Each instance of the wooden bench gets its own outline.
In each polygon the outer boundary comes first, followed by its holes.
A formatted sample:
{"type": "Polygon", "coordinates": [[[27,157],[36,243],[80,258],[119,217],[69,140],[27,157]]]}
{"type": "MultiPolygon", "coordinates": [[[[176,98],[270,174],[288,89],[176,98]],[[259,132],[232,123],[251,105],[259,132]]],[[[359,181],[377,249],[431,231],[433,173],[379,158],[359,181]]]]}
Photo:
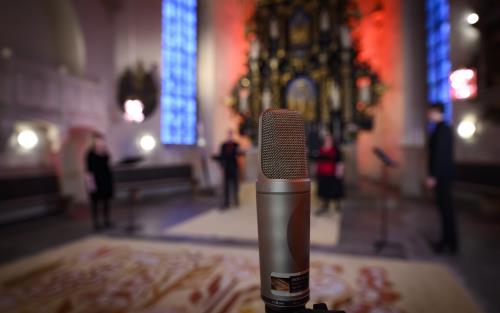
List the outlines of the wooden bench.
{"type": "Polygon", "coordinates": [[[194,179],[191,165],[151,166],[147,167],[125,166],[123,165],[114,169],[114,174],[115,188],[117,192],[124,191],[128,192],[130,203],[129,207],[127,231],[132,232],[138,229],[140,226],[135,224],[135,212],[139,198],[140,192],[145,190],[163,188],[185,184],[189,185],[192,191],[195,192],[196,186],[196,180],[194,179]]]}
{"type": "Polygon", "coordinates": [[[51,171],[46,173],[30,174],[12,174],[9,176],[0,177],[0,224],[3,224],[41,216],[57,212],[63,210],[66,202],[60,195],[59,183],[56,174],[51,171]]]}
{"type": "MultiPolygon", "coordinates": [[[[61,196],[58,178],[54,172],[44,172],[40,173],[10,173],[0,178],[0,224],[4,224],[41,216],[62,211],[67,205],[69,201],[61,196]]],[[[191,165],[182,165],[156,166],[143,167],[135,166],[120,166],[113,169],[116,191],[127,191],[134,201],[137,201],[139,193],[144,190],[186,185],[195,192],[196,184],[191,165]]]]}
{"type": "Polygon", "coordinates": [[[178,184],[189,184],[189,185],[193,191],[196,186],[196,180],[194,179],[191,165],[187,164],[181,165],[155,166],[142,167],[136,166],[123,166],[116,167],[113,171],[116,191],[125,190],[142,190],[166,187],[178,184]]]}

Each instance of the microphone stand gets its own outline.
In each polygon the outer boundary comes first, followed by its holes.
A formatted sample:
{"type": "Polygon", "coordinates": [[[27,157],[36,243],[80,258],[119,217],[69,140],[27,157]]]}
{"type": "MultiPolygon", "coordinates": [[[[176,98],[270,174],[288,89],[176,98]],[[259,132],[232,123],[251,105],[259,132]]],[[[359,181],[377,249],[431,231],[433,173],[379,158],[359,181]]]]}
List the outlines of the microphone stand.
{"type": "Polygon", "coordinates": [[[315,304],[313,305],[313,309],[309,309],[304,307],[284,308],[280,308],[278,309],[274,307],[272,307],[266,304],[265,312],[268,313],[316,313],[314,312],[323,313],[345,313],[344,311],[336,310],[328,310],[327,305],[323,303],[318,303],[320,304],[315,304]]]}
{"type": "Polygon", "coordinates": [[[373,152],[378,158],[381,162],[382,166],[382,184],[381,182],[382,190],[382,196],[383,204],[381,210],[381,218],[380,239],[375,242],[374,245],[376,253],[380,253],[385,247],[392,246],[401,249],[401,244],[397,242],[391,242],[389,239],[388,229],[389,227],[389,208],[387,202],[389,195],[389,172],[388,172],[390,168],[395,168],[398,166],[397,162],[390,158],[381,148],[375,147],[373,150],[373,152]]]}

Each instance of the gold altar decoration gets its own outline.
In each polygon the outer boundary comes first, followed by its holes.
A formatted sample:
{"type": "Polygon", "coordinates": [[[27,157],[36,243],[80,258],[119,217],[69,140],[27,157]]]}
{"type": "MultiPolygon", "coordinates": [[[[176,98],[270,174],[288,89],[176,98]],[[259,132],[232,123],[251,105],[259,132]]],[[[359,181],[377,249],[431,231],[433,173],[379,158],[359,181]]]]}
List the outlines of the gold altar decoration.
{"type": "Polygon", "coordinates": [[[270,108],[288,108],[300,111],[306,122],[306,130],[315,129],[332,132],[338,141],[348,141],[354,139],[356,130],[372,128],[372,107],[377,104],[383,89],[377,74],[372,71],[368,65],[359,63],[356,59],[358,52],[356,42],[351,38],[350,31],[361,17],[355,0],[261,0],[256,3],[255,11],[251,19],[247,22],[246,35],[250,45],[248,56],[248,71],[234,86],[232,96],[232,108],[241,115],[243,121],[239,128],[242,135],[249,135],[256,143],[258,118],[263,110],[270,108]],[[368,77],[369,85],[358,86],[357,82],[359,77],[368,77]]]}

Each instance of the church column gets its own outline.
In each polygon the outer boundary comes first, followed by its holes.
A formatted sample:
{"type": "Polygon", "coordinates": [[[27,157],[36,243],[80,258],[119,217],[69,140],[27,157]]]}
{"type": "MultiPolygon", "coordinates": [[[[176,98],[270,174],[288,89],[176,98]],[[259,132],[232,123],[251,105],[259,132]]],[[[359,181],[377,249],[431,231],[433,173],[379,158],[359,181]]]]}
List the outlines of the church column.
{"type": "Polygon", "coordinates": [[[425,29],[425,1],[403,0],[402,7],[402,24],[403,74],[404,80],[403,91],[403,115],[404,123],[401,141],[401,146],[403,158],[401,164],[401,190],[404,195],[409,196],[419,196],[422,192],[422,184],[425,174],[426,162],[425,151],[426,119],[426,109],[427,105],[426,94],[426,57],[425,44],[426,40],[425,29]]]}
{"type": "Polygon", "coordinates": [[[215,37],[215,27],[213,13],[215,3],[212,1],[198,1],[199,8],[198,61],[198,102],[200,122],[198,133],[199,138],[205,139],[205,146],[201,148],[202,163],[206,162],[207,169],[204,169],[202,188],[208,188],[213,186],[217,179],[219,169],[215,163],[209,161],[211,153],[216,150],[218,142],[217,134],[215,134],[215,114],[219,113],[220,105],[217,105],[215,98],[215,60],[216,56],[215,37]]]}

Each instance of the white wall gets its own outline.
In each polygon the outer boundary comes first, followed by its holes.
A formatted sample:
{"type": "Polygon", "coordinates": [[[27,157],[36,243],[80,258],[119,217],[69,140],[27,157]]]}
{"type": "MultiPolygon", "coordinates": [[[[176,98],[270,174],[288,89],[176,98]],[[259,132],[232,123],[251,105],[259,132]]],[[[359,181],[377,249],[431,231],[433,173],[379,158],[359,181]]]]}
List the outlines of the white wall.
{"type": "MultiPolygon", "coordinates": [[[[210,1],[200,1],[198,85],[199,94],[199,120],[203,122],[204,136],[208,144],[203,153],[198,147],[163,146],[159,144],[160,132],[160,104],[155,113],[140,125],[129,124],[124,121],[116,99],[117,80],[127,66],[134,66],[141,60],[147,68],[153,65],[161,66],[161,0],[126,0],[115,2],[118,7],[110,7],[108,2],[97,0],[50,0],[43,2],[22,0],[18,1],[4,1],[0,10],[0,17],[16,30],[0,28],[0,47],[6,45],[12,48],[15,56],[34,61],[35,65],[57,76],[59,65],[65,65],[69,72],[69,80],[82,80],[83,84],[92,84],[96,86],[88,107],[99,106],[98,116],[87,115],[86,122],[65,123],[70,114],[51,121],[61,130],[62,137],[66,137],[71,127],[81,127],[103,131],[107,137],[115,161],[142,153],[137,144],[138,137],[147,133],[157,137],[158,145],[153,152],[145,155],[147,164],[163,164],[190,163],[194,165],[198,177],[201,178],[200,161],[202,154],[207,158],[217,151],[220,144],[225,138],[227,128],[236,126],[224,102],[237,78],[243,73],[246,47],[244,36],[244,24],[248,5],[238,0],[210,1]],[[231,22],[232,28],[226,28],[226,22],[231,22]],[[56,22],[52,21],[53,16],[61,18],[56,22]],[[69,37],[76,37],[74,42],[68,41],[69,37]],[[67,25],[71,30],[65,29],[60,25],[67,25]],[[28,21],[26,11],[31,11],[28,21]],[[61,51],[66,51],[68,55],[61,55],[61,51]]],[[[209,160],[213,184],[218,182],[218,166],[209,160]]],[[[47,99],[47,103],[57,105],[56,111],[71,103],[56,103],[47,99]]],[[[20,117],[31,116],[23,110],[16,113],[20,117]]],[[[2,122],[2,130],[12,129],[12,124],[6,125],[2,122]]],[[[60,92],[68,94],[69,87],[61,87],[60,92]]],[[[49,89],[41,86],[42,93],[49,89]]],[[[3,85],[0,79],[0,92],[3,85]]],[[[83,98],[76,96],[80,102],[83,98]]]]}
{"type": "Polygon", "coordinates": [[[481,103],[474,101],[467,101],[463,102],[455,102],[453,111],[454,117],[455,151],[456,162],[461,163],[467,163],[500,164],[500,146],[499,142],[500,130],[500,125],[492,123],[491,121],[486,120],[483,112],[481,103]],[[476,127],[476,133],[471,139],[463,139],[458,136],[456,129],[461,121],[467,119],[475,123],[476,127]]]}
{"type": "Polygon", "coordinates": [[[114,89],[115,85],[114,78],[114,46],[113,41],[115,33],[113,13],[107,10],[102,1],[98,0],[72,0],[77,16],[78,22],[82,31],[85,49],[85,65],[82,70],[85,77],[98,82],[102,87],[104,92],[103,99],[107,108],[106,112],[109,112],[109,107],[113,104],[115,92],[114,89]]]}
{"type": "Polygon", "coordinates": [[[59,61],[56,42],[54,34],[54,29],[50,22],[49,15],[49,10],[44,2],[38,1],[20,0],[22,1],[1,1],[0,18],[2,22],[2,27],[0,27],[0,47],[10,47],[15,55],[46,64],[56,65],[59,61]],[[30,11],[29,22],[26,21],[27,15],[30,11]]]}
{"type": "Polygon", "coordinates": [[[0,20],[3,24],[0,28],[0,48],[9,47],[15,56],[43,65],[57,66],[64,65],[73,73],[79,74],[84,65],[84,48],[81,31],[71,2],[63,0],[32,1],[27,0],[18,1],[2,1],[0,9],[0,20]]]}
{"type": "MultiPolygon", "coordinates": [[[[457,162],[462,163],[475,163],[500,164],[500,146],[497,142],[500,135],[500,125],[488,121],[485,115],[485,109],[488,104],[496,103],[497,99],[494,94],[489,95],[492,90],[487,91],[479,89],[477,98],[464,101],[456,101],[453,105],[453,119],[455,138],[455,157],[457,162]],[[456,132],[456,128],[462,119],[469,119],[476,122],[477,131],[473,138],[469,140],[465,140],[459,137],[456,132]]],[[[481,89],[481,79],[486,76],[481,72],[482,68],[479,67],[479,51],[481,47],[481,34],[479,28],[466,24],[466,18],[468,14],[476,11],[477,1],[471,0],[455,0],[452,5],[450,18],[451,26],[451,52],[452,70],[465,67],[473,67],[479,70],[478,75],[478,80],[481,89]]]]}
{"type": "MultiPolygon", "coordinates": [[[[44,131],[40,130],[40,146],[31,152],[24,152],[22,156],[10,142],[15,135],[15,126],[21,122],[36,128],[40,125],[50,125],[60,137],[64,137],[68,129],[75,126],[85,126],[96,129],[104,130],[107,124],[107,114],[105,96],[106,86],[102,84],[102,75],[93,73],[91,79],[87,74],[87,64],[86,53],[86,41],[84,40],[81,20],[72,1],[60,0],[34,1],[20,0],[22,1],[2,1],[0,9],[1,24],[9,27],[0,27],[0,49],[7,49],[11,51],[11,55],[0,60],[0,144],[0,167],[5,168],[14,167],[19,168],[47,166],[54,168],[56,159],[47,159],[46,148],[41,145],[49,140],[61,142],[63,138],[48,138],[44,131]]],[[[96,23],[93,15],[85,19],[87,24],[96,23]]],[[[86,6],[93,1],[85,1],[86,6]]]]}
{"type": "MultiPolygon", "coordinates": [[[[135,67],[140,60],[148,70],[154,64],[160,68],[161,62],[161,0],[142,1],[130,0],[124,0],[120,9],[115,15],[114,25],[115,33],[113,54],[114,62],[113,79],[115,86],[119,77],[127,67],[135,67]]],[[[111,115],[108,135],[115,161],[131,156],[144,155],[146,164],[172,164],[189,163],[195,166],[196,175],[200,177],[200,157],[199,148],[192,146],[183,147],[175,146],[163,146],[160,142],[160,128],[161,108],[159,103],[154,113],[141,124],[132,124],[124,121],[115,96],[114,94],[110,108],[111,115]],[[138,139],[144,134],[152,134],[157,140],[157,145],[154,151],[146,154],[142,152],[138,145],[138,139]]],[[[206,104],[200,100],[200,107],[206,104]]]]}

